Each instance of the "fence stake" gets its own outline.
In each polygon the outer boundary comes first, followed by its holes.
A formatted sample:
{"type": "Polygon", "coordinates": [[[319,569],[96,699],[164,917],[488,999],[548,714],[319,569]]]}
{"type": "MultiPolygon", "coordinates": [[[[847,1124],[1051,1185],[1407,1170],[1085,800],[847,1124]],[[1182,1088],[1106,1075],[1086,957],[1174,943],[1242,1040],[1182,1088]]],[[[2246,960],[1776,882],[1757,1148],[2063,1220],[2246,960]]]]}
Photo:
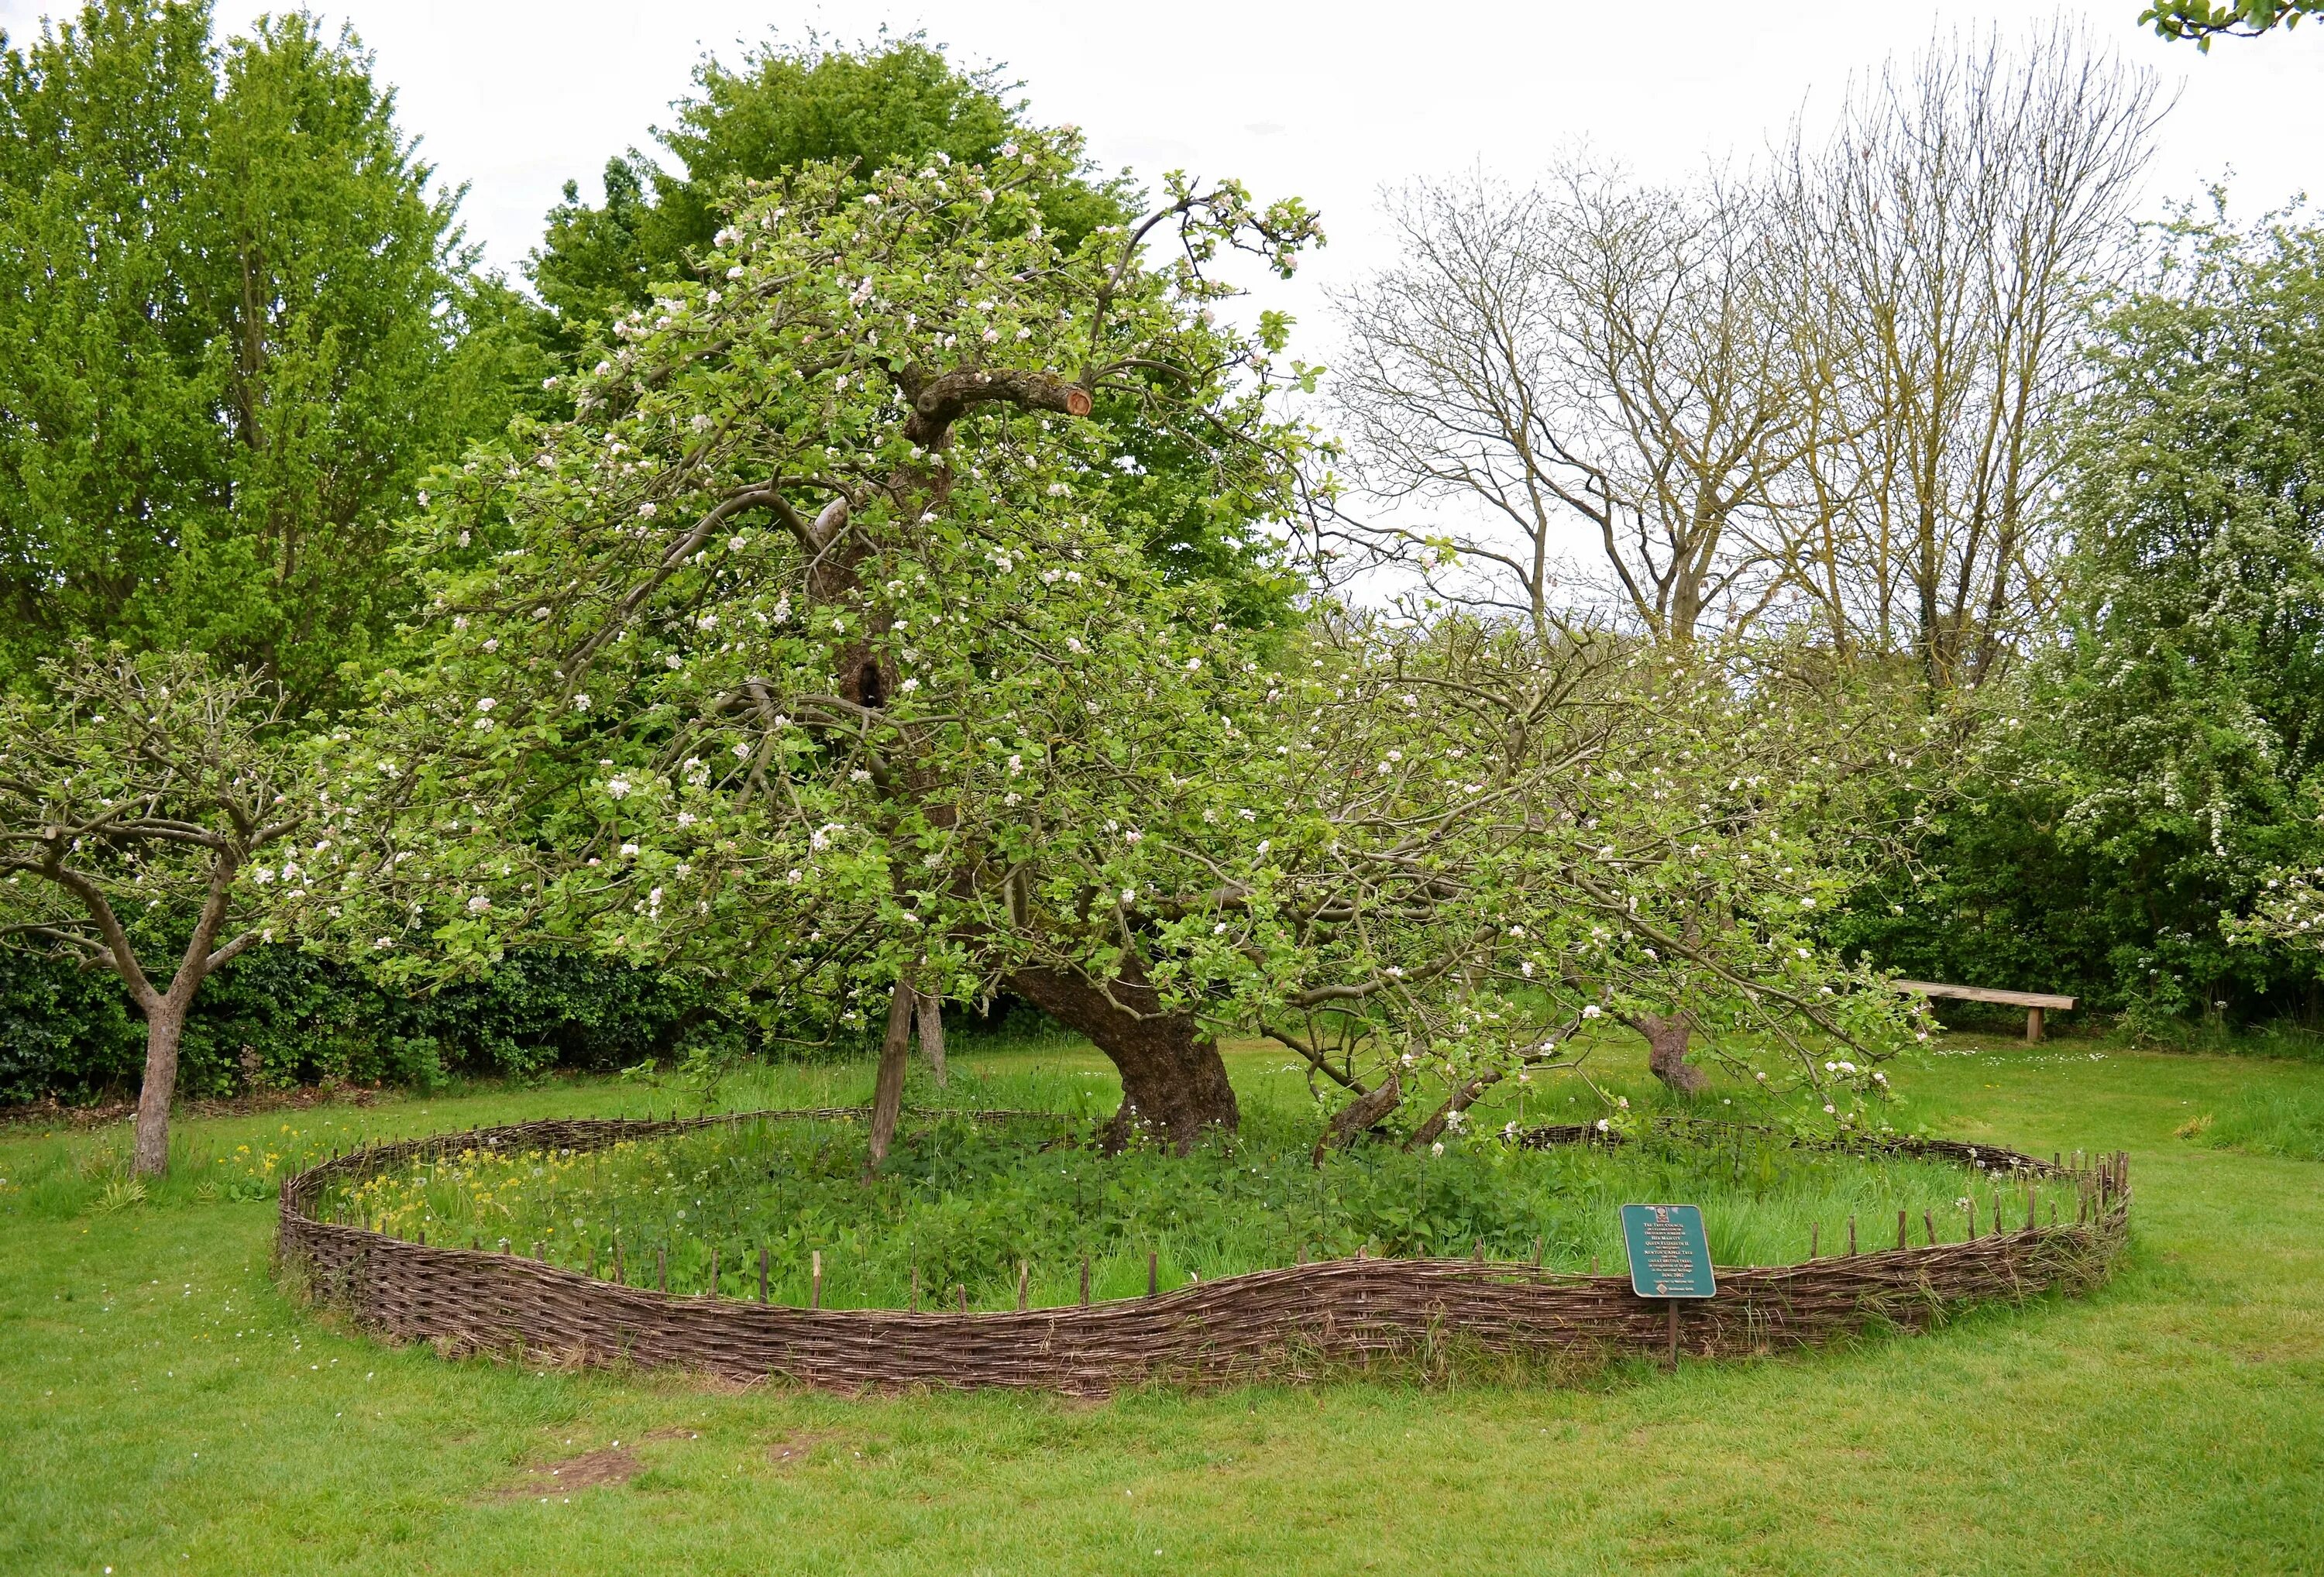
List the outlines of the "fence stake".
{"type": "Polygon", "coordinates": [[[1968,1213],[1968,1227],[1969,1240],[1972,1241],[1977,1238],[1977,1207],[1973,1193],[1965,1199],[1968,1213]]]}
{"type": "Polygon", "coordinates": [[[1091,1305],[1091,1266],[1089,1255],[1085,1250],[1082,1257],[1080,1285],[1080,1304],[1084,1308],[1091,1305]]]}
{"type": "Polygon", "coordinates": [[[909,1300],[909,1311],[915,1313],[918,1312],[920,1286],[920,1277],[916,1262],[911,1268],[911,1278],[909,1300]]]}
{"type": "Polygon", "coordinates": [[[1481,1263],[1484,1259],[1481,1238],[1472,1240],[1472,1261],[1481,1263]]]}
{"type": "Polygon", "coordinates": [[[959,1312],[964,1314],[968,1313],[968,1302],[964,1284],[956,1284],[959,1312]]]}
{"type": "Polygon", "coordinates": [[[1900,1210],[1897,1216],[1898,1236],[1897,1247],[1901,1251],[1908,1247],[1908,1225],[1907,1212],[1900,1210]]]}
{"type": "Polygon", "coordinates": [[[1158,1253],[1149,1250],[1149,1269],[1148,1296],[1151,1297],[1157,1296],[1158,1289],[1158,1253]]]}
{"type": "Polygon", "coordinates": [[[810,1309],[819,1310],[823,1278],[822,1257],[818,1250],[811,1254],[811,1290],[810,1309]]]}
{"type": "Polygon", "coordinates": [[[613,1278],[617,1284],[625,1284],[621,1244],[617,1234],[613,1238],[613,1278]]]}
{"type": "Polygon", "coordinates": [[[1028,1307],[1029,1272],[1029,1262],[1020,1259],[1017,1305],[1019,1312],[1025,1312],[1028,1307]]]}
{"type": "Polygon", "coordinates": [[[1593,1253],[1591,1259],[1591,1274],[1593,1277],[1600,1275],[1600,1262],[1599,1254],[1593,1253]]]}
{"type": "Polygon", "coordinates": [[[1674,1374],[1678,1367],[1679,1342],[1680,1304],[1678,1299],[1668,1299],[1668,1346],[1667,1369],[1674,1374]]]}
{"type": "Polygon", "coordinates": [[[1857,1231],[1857,1218],[1852,1213],[1848,1219],[1848,1253],[1851,1258],[1858,1253],[1857,1231]]]}
{"type": "Polygon", "coordinates": [[[667,1248],[657,1248],[657,1259],[659,1291],[666,1296],[668,1292],[667,1248]]]}
{"type": "Polygon", "coordinates": [[[714,1247],[711,1261],[708,1289],[705,1296],[715,1299],[718,1296],[719,1281],[719,1250],[714,1247]]]}
{"type": "Polygon", "coordinates": [[[2030,1179],[2026,1186],[2026,1204],[2027,1208],[2026,1227],[2027,1231],[2034,1231],[2036,1224],[2036,1211],[2037,1205],[2035,1185],[2030,1179]]]}
{"type": "Polygon", "coordinates": [[[1545,1250],[1544,1239],[1537,1235],[1536,1240],[1535,1268],[1540,1269],[1544,1263],[1545,1250]]]}
{"type": "Polygon", "coordinates": [[[1811,1222],[1811,1243],[1809,1259],[1812,1262],[1819,1257],[1820,1248],[1820,1222],[1811,1222]]]}
{"type": "Polygon", "coordinates": [[[587,1272],[592,1281],[597,1278],[597,1266],[596,1250],[593,1237],[588,1245],[587,1257],[587,1272]]]}

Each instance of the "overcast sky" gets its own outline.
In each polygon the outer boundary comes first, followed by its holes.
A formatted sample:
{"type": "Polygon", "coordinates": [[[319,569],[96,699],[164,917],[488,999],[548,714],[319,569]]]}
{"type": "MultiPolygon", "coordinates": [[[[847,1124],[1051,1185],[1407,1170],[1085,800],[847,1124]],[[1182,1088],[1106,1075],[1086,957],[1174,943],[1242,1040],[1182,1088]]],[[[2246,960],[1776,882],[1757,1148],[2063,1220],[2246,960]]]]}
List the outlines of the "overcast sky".
{"type": "MultiPolygon", "coordinates": [[[[593,197],[606,157],[643,145],[705,51],[733,60],[745,43],[811,27],[844,40],[921,28],[965,63],[1002,62],[1046,123],[1078,122],[1101,161],[1152,176],[1172,167],[1243,177],[1261,198],[1296,191],[1322,210],[1332,242],[1286,304],[1312,309],[1314,285],[1363,270],[1382,257],[1374,197],[1381,182],[1483,164],[1521,175],[1548,151],[1582,139],[1650,174],[1680,174],[1709,156],[1760,151],[1796,114],[1828,115],[1849,78],[1946,30],[1997,20],[2016,29],[2033,7],[1871,0],[1829,5],[1738,5],[1733,0],[1663,0],[1658,4],[1295,4],[1185,0],[1166,5],[1019,3],[755,5],[722,1],[345,0],[316,7],[327,22],[351,22],[399,94],[401,122],[447,180],[469,184],[465,221],[495,263],[514,271],[568,177],[593,197]]],[[[2152,173],[2151,201],[2192,194],[2231,167],[2237,208],[2257,212],[2324,180],[2324,23],[2258,42],[2222,41],[2206,58],[2135,26],[2142,0],[2089,0],[2063,8],[2179,93],[2152,173]]],[[[24,42],[57,0],[0,0],[0,27],[24,42]]],[[[234,31],[270,6],[219,0],[221,31],[234,31]]]]}

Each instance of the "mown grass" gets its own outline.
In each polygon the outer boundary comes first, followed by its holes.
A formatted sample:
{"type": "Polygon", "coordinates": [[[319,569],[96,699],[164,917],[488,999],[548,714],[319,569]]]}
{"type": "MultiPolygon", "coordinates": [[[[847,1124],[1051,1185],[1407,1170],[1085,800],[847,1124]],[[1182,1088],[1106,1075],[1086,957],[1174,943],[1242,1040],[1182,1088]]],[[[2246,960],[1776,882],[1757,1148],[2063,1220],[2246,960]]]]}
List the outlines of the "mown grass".
{"type": "MultiPolygon", "coordinates": [[[[676,1377],[541,1372],[389,1348],[318,1320],[284,1298],[266,1272],[272,1209],[188,1167],[143,1203],[100,1212],[113,1135],[0,1134],[0,1358],[10,1472],[0,1480],[0,1571],[14,1572],[2295,1572],[2324,1569],[2324,1516],[2312,1480],[2324,1446],[2324,1194],[2315,1164],[2190,1144],[2172,1130],[2245,1093],[2324,1093],[2324,1071],[2291,1063],[1998,1045],[1898,1071],[1910,1109],[1958,1137],[2025,1148],[2129,1148],[2138,1198],[2131,1259],[2096,1296],[1978,1314],[1928,1339],[1884,1338],[1757,1363],[1616,1369],[1570,1385],[1350,1383],[1125,1396],[1093,1407],[1039,1397],[940,1395],[857,1400],[764,1388],[736,1393],[676,1377]],[[629,1481],[566,1494],[542,1469],[595,1450],[635,1462],[629,1481]]],[[[669,1093],[596,1081],[194,1122],[183,1142],[213,1175],[219,1157],[569,1112],[668,1111],[669,1093]]],[[[863,1071],[770,1071],[802,1098],[853,1099],[863,1071]]],[[[1291,1078],[1263,1053],[1234,1057],[1238,1085],[1259,1101],[1291,1078]]],[[[1039,1078],[1105,1085],[1088,1053],[1044,1050],[1039,1078]]],[[[733,1105],[788,1104],[748,1085],[723,1093],[733,1105]]],[[[1019,1053],[970,1059],[1000,1077],[1019,1053]]]]}

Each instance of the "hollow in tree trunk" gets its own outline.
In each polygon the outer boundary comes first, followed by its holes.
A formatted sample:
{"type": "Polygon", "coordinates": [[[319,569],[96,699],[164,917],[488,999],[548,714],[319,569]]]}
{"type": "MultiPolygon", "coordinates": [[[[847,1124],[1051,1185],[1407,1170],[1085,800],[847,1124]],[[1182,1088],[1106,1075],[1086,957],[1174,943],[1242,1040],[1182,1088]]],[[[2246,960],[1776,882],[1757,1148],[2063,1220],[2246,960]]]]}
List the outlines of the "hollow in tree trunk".
{"type": "Polygon", "coordinates": [[[169,1126],[186,1009],[171,994],[147,1007],[147,1059],[135,1117],[133,1152],[133,1170],[138,1176],[159,1177],[167,1169],[169,1148],[169,1126]]]}
{"type": "Polygon", "coordinates": [[[1649,1047],[1649,1068],[1672,1091],[1691,1098],[1703,1093],[1709,1084],[1707,1073],[1686,1061],[1692,1025],[1691,1015],[1683,1012],[1667,1016],[1641,1015],[1630,1022],[1647,1040],[1649,1047]]]}
{"type": "Polygon", "coordinates": [[[1114,1063],[1121,1077],[1125,1099],[1104,1137],[1109,1146],[1127,1143],[1135,1124],[1145,1123],[1175,1149],[1185,1151],[1207,1128],[1233,1131],[1239,1124],[1239,1108],[1214,1038],[1203,1032],[1191,1013],[1166,1010],[1133,959],[1126,958],[1122,971],[1107,989],[1078,971],[1027,966],[1009,975],[1009,987],[1062,1023],[1085,1036],[1114,1063]]]}

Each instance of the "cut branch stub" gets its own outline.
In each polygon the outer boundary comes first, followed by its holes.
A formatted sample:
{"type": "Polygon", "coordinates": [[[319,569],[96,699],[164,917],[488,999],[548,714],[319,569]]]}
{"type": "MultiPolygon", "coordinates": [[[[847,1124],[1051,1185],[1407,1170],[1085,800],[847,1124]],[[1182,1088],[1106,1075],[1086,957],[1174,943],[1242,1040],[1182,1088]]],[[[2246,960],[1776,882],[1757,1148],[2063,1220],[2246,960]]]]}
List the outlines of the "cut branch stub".
{"type": "Polygon", "coordinates": [[[911,399],[912,413],[904,426],[904,436],[912,442],[932,448],[943,447],[953,423],[977,403],[1001,402],[1080,417],[1088,415],[1093,406],[1089,391],[1052,372],[1004,369],[961,369],[929,377],[908,372],[899,379],[911,399]]]}

